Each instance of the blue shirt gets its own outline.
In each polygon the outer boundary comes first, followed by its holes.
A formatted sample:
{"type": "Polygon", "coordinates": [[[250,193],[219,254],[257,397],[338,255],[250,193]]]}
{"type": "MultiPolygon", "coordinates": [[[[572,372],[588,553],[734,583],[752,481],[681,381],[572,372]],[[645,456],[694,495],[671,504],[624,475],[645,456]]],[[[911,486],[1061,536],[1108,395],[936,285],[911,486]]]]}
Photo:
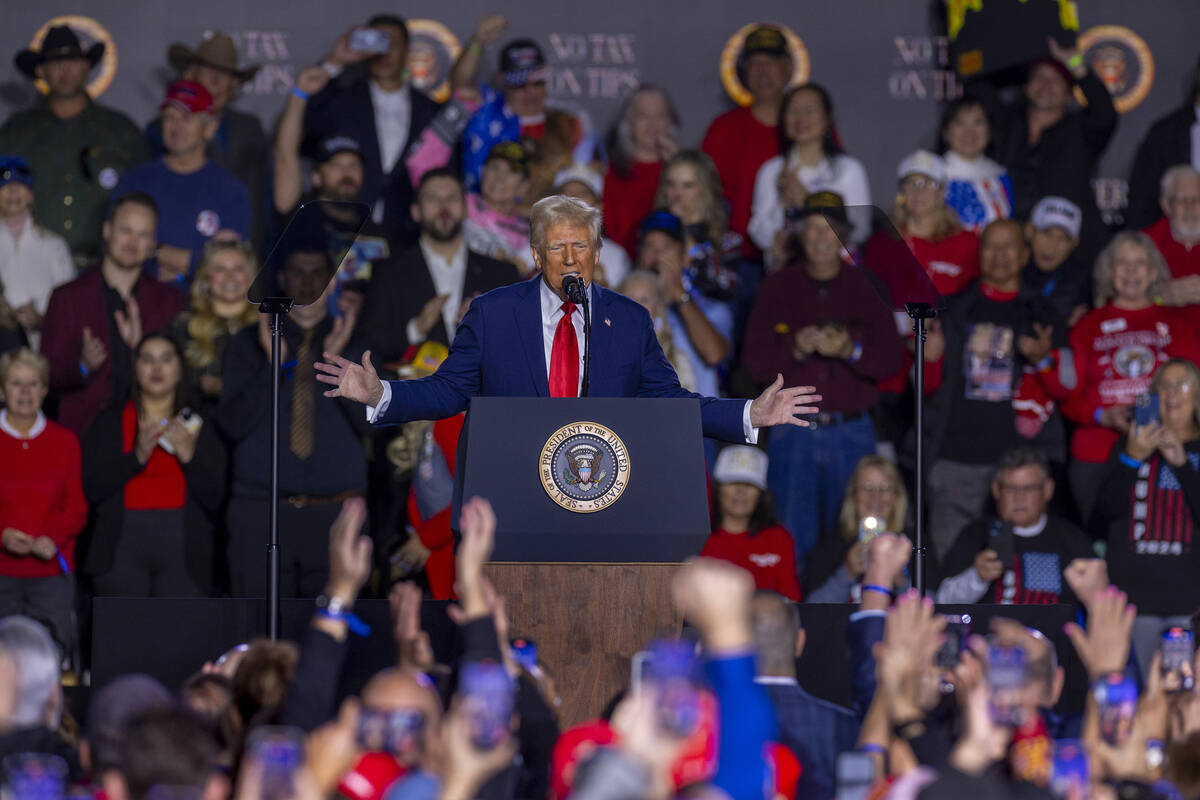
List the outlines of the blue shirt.
{"type": "MultiPolygon", "coordinates": [[[[692,389],[699,394],[715,397],[720,395],[720,374],[717,367],[710,366],[698,355],[689,338],[683,319],[675,309],[670,309],[668,315],[672,329],[673,341],[676,350],[686,355],[692,367],[696,385],[692,389]]],[[[690,292],[691,300],[721,335],[732,344],[734,324],[733,313],[729,304],[706,296],[698,292],[690,292]]]]}
{"type": "Polygon", "coordinates": [[[170,170],[161,158],[134,167],[124,174],[112,195],[114,199],[133,192],[144,192],[153,198],[158,207],[157,235],[159,244],[183,248],[192,252],[193,270],[206,243],[218,230],[229,229],[248,239],[251,218],[249,194],[245,186],[228,171],[209,161],[200,169],[190,174],[179,174],[170,170]]]}

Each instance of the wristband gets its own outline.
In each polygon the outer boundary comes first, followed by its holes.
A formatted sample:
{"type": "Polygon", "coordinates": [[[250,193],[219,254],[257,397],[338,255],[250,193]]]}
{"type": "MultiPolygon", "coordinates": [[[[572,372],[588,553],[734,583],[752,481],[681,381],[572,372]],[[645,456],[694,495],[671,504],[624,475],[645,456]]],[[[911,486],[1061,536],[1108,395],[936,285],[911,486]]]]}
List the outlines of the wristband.
{"type": "Polygon", "coordinates": [[[1050,370],[1053,366],[1054,361],[1052,355],[1048,355],[1037,363],[1035,367],[1038,372],[1042,372],[1050,370]]]}
{"type": "Polygon", "coordinates": [[[1093,420],[1096,424],[1100,424],[1103,408],[1097,407],[1094,412],[1092,416],[1093,420]]]}
{"type": "Polygon", "coordinates": [[[86,379],[91,372],[84,362],[81,360],[79,363],[79,367],[80,373],[82,378],[86,379]]]}
{"type": "Polygon", "coordinates": [[[864,743],[859,745],[857,749],[861,752],[870,753],[886,756],[887,751],[885,747],[876,743],[864,743]]]}
{"type": "Polygon", "coordinates": [[[849,363],[857,363],[861,358],[863,351],[862,345],[856,342],[853,346],[852,352],[848,359],[849,363]]]}
{"type": "Polygon", "coordinates": [[[1070,70],[1075,70],[1083,64],[1084,58],[1082,53],[1076,53],[1068,59],[1067,64],[1070,70]]]}
{"type": "Polygon", "coordinates": [[[333,621],[345,623],[349,631],[360,637],[365,637],[369,636],[371,629],[361,618],[349,611],[335,611],[327,608],[325,609],[320,609],[316,612],[316,616],[333,621]]]}
{"type": "Polygon", "coordinates": [[[863,584],[861,588],[862,592],[870,591],[886,595],[890,600],[893,596],[893,592],[886,587],[878,584],[863,584]]]}
{"type": "Polygon", "coordinates": [[[298,87],[299,86],[294,86],[291,91],[291,94],[296,97],[303,101],[307,101],[310,99],[310,95],[306,92],[298,87]]]}
{"type": "Polygon", "coordinates": [[[1133,469],[1139,469],[1142,465],[1143,462],[1134,458],[1127,453],[1122,452],[1119,457],[1120,462],[1133,469]]]}
{"type": "Polygon", "coordinates": [[[65,557],[56,545],[56,559],[64,575],[70,574],[71,570],[65,557]]]}

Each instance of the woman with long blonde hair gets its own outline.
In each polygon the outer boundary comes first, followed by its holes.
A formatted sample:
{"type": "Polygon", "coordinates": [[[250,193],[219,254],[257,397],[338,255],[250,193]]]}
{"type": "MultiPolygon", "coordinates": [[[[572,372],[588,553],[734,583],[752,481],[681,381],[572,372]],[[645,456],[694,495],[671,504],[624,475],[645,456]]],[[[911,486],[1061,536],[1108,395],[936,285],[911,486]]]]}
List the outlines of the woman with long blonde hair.
{"type": "Polygon", "coordinates": [[[213,415],[222,389],[221,372],[224,349],[232,334],[257,321],[259,316],[257,308],[247,300],[247,291],[258,269],[257,259],[250,245],[242,241],[212,240],[206,246],[191,291],[191,308],[181,313],[172,324],[172,333],[184,355],[186,396],[193,409],[205,416],[213,415]]]}

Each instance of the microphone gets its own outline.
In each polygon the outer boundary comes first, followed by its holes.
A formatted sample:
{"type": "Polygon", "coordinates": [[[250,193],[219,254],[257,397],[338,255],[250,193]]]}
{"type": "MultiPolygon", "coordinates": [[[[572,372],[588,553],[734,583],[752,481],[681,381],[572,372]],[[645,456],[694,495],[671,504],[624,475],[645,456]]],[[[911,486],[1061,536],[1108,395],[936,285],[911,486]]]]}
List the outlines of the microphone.
{"type": "Polygon", "coordinates": [[[561,285],[562,291],[566,298],[571,302],[582,305],[586,303],[586,293],[584,280],[578,275],[569,274],[563,277],[561,285]]]}

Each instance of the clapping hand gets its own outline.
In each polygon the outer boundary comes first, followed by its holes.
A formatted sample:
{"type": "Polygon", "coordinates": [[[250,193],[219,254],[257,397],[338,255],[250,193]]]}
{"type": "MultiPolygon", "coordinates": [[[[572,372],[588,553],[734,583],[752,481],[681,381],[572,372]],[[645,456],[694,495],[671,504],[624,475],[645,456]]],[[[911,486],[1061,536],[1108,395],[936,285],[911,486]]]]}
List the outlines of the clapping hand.
{"type": "Polygon", "coordinates": [[[125,310],[118,310],[114,312],[114,318],[119,335],[129,348],[136,348],[142,337],[143,331],[139,305],[134,297],[130,296],[125,301],[125,310]]]}

